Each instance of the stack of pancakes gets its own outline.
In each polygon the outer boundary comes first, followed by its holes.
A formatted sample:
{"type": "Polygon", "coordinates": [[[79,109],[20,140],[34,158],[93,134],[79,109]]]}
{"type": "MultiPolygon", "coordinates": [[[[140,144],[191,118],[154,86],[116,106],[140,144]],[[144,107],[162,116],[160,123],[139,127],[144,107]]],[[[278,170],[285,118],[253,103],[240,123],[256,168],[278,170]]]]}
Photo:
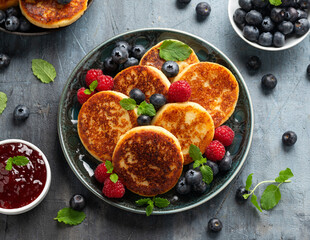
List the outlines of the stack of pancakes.
{"type": "Polygon", "coordinates": [[[199,62],[194,50],[187,60],[179,62],[180,72],[176,77],[169,79],[160,71],[164,61],[159,56],[159,47],[162,42],[149,50],[140,61],[140,65],[127,68],[116,75],[114,79],[114,91],[107,91],[98,93],[91,97],[81,108],[78,120],[78,132],[81,140],[86,149],[97,159],[102,161],[111,160],[115,171],[123,181],[126,187],[133,192],[143,196],[153,196],[167,192],[175,186],[181,174],[184,165],[193,162],[188,153],[191,144],[198,146],[203,154],[212,140],[215,128],[221,125],[232,115],[238,99],[239,91],[238,83],[232,73],[226,68],[216,63],[204,62],[199,62]],[[190,101],[183,103],[168,103],[159,110],[152,121],[152,126],[137,127],[137,114],[135,110],[127,111],[120,106],[119,101],[124,98],[128,98],[131,89],[138,88],[145,93],[147,101],[152,94],[160,93],[166,96],[171,82],[174,82],[184,80],[190,84],[192,92],[190,101]]]}

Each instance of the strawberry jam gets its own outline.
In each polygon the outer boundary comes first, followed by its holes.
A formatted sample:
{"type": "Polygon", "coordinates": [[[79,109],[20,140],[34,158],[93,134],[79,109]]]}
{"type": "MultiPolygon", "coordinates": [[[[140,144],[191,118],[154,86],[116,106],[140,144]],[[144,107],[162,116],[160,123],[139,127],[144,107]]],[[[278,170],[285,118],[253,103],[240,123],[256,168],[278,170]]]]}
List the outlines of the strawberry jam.
{"type": "Polygon", "coordinates": [[[0,208],[10,209],[19,208],[27,205],[35,200],[40,194],[43,190],[45,185],[47,176],[45,163],[41,154],[27,145],[20,143],[9,143],[0,145],[0,208]],[[7,171],[5,168],[7,160],[11,157],[15,157],[16,156],[26,156],[29,160],[28,164],[24,166],[18,166],[14,164],[11,171],[7,171]]]}

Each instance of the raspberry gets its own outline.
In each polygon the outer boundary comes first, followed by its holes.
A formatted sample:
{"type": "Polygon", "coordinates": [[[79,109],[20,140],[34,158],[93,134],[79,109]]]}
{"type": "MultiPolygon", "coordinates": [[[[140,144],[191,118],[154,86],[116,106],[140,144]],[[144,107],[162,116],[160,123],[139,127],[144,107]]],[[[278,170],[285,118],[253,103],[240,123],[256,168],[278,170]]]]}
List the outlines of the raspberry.
{"type": "Polygon", "coordinates": [[[103,193],[106,197],[111,198],[121,198],[124,196],[125,192],[125,188],[124,186],[119,180],[115,183],[114,183],[109,179],[111,178],[107,178],[104,182],[104,186],[102,190],[103,193]]]}
{"type": "Polygon", "coordinates": [[[96,180],[100,183],[104,183],[104,182],[111,174],[112,173],[107,173],[108,170],[107,169],[105,165],[105,163],[100,163],[102,164],[99,164],[95,170],[95,172],[94,172],[96,180]]]}
{"type": "Polygon", "coordinates": [[[215,129],[214,140],[218,140],[219,141],[225,146],[230,146],[232,144],[234,137],[234,132],[230,127],[223,125],[225,126],[221,126],[215,129]]]}
{"type": "Polygon", "coordinates": [[[87,90],[83,87],[79,89],[77,93],[77,97],[80,104],[83,105],[91,96],[95,94],[95,92],[93,92],[89,95],[85,94],[85,90],[87,90]]]}
{"type": "Polygon", "coordinates": [[[217,140],[213,140],[207,148],[205,153],[208,160],[217,161],[218,161],[222,160],[225,155],[225,148],[222,143],[217,140]]]}
{"type": "Polygon", "coordinates": [[[87,73],[85,79],[86,84],[89,88],[89,86],[93,81],[98,80],[98,76],[104,75],[103,74],[103,73],[101,69],[90,69],[87,73]]]}
{"type": "Polygon", "coordinates": [[[97,81],[98,79],[98,85],[96,89],[97,91],[101,91],[112,90],[114,85],[114,82],[112,77],[107,75],[100,75],[102,76],[98,76],[97,81]]]}
{"type": "Polygon", "coordinates": [[[181,81],[174,82],[170,87],[168,93],[168,101],[171,102],[184,102],[188,101],[191,95],[191,89],[189,83],[181,80],[181,81]]]}

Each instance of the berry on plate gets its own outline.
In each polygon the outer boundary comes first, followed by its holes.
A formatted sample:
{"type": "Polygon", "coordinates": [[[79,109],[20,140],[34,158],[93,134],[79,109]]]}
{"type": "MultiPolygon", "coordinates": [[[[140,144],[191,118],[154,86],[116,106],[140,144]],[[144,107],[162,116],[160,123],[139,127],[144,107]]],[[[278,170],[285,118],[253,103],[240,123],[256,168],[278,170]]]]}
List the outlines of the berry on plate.
{"type": "Polygon", "coordinates": [[[75,210],[80,211],[81,211],[85,208],[86,204],[86,201],[84,196],[80,194],[75,194],[75,196],[74,194],[70,200],[70,207],[75,210]]]}
{"type": "Polygon", "coordinates": [[[222,160],[226,153],[225,148],[223,144],[217,140],[213,140],[207,148],[205,153],[208,160],[217,161],[218,161],[222,160]]]}
{"type": "Polygon", "coordinates": [[[178,182],[176,186],[176,190],[179,194],[183,195],[188,194],[191,190],[191,185],[189,185],[186,181],[185,177],[181,177],[178,182]]]}
{"type": "Polygon", "coordinates": [[[153,104],[154,107],[156,111],[160,109],[161,107],[165,105],[167,101],[165,96],[162,94],[156,93],[151,96],[149,100],[151,104],[153,104]]]}
{"type": "Polygon", "coordinates": [[[10,57],[8,55],[1,53],[0,56],[0,69],[3,69],[8,67],[10,63],[10,57]]]}
{"type": "Polygon", "coordinates": [[[103,75],[103,73],[101,69],[92,69],[88,70],[88,71],[85,78],[86,85],[89,87],[89,86],[93,81],[98,80],[98,77],[102,75],[103,75]]]}
{"type": "Polygon", "coordinates": [[[86,89],[83,87],[79,89],[77,93],[78,102],[82,105],[92,96],[96,93],[95,92],[91,92],[91,94],[86,94],[85,91],[86,89]]]}
{"type": "Polygon", "coordinates": [[[209,185],[205,183],[205,182],[201,180],[199,183],[192,186],[193,191],[199,194],[203,194],[204,193],[209,189],[209,185]]]}
{"type": "Polygon", "coordinates": [[[107,178],[104,182],[104,186],[102,191],[105,196],[109,198],[121,198],[124,196],[125,192],[125,188],[123,184],[122,184],[119,179],[116,183],[112,182],[110,178],[107,178]]]}
{"type": "Polygon", "coordinates": [[[232,143],[234,139],[234,135],[235,135],[233,130],[229,127],[225,125],[224,125],[215,129],[214,138],[214,140],[218,140],[219,141],[225,146],[230,146],[232,143]]]}
{"type": "Polygon", "coordinates": [[[114,82],[112,77],[107,75],[101,75],[97,77],[98,84],[96,88],[96,90],[100,92],[101,91],[103,91],[112,90],[114,85],[114,82]]]}
{"type": "Polygon", "coordinates": [[[144,54],[145,54],[146,50],[144,47],[145,46],[140,45],[137,45],[133,46],[133,47],[131,51],[133,57],[137,59],[141,59],[144,54]]]}
{"type": "Polygon", "coordinates": [[[173,61],[168,61],[164,63],[161,70],[162,70],[162,71],[168,78],[170,77],[174,77],[178,75],[179,71],[179,67],[177,63],[173,61]]]}
{"type": "Polygon", "coordinates": [[[146,115],[141,115],[137,118],[137,122],[139,126],[142,126],[151,125],[151,120],[152,120],[150,116],[146,115]]]}
{"type": "Polygon", "coordinates": [[[200,171],[196,171],[196,170],[191,169],[189,170],[185,173],[185,177],[186,181],[189,185],[193,185],[198,184],[202,181],[202,175],[200,171]]]}
{"type": "Polygon", "coordinates": [[[132,89],[129,93],[130,98],[134,99],[138,105],[143,102],[146,98],[144,93],[139,89],[137,88],[133,88],[135,89],[132,89]]]}
{"type": "Polygon", "coordinates": [[[223,159],[219,162],[219,169],[221,172],[225,172],[229,170],[232,166],[232,157],[230,155],[226,154],[223,159]]]}
{"type": "Polygon", "coordinates": [[[185,81],[181,80],[173,83],[171,85],[168,92],[168,101],[171,102],[184,102],[188,101],[191,95],[191,89],[189,83],[185,81]]]}
{"type": "Polygon", "coordinates": [[[102,163],[98,165],[94,172],[95,179],[100,183],[104,183],[105,180],[110,177],[111,173],[107,173],[108,169],[106,167],[105,163],[102,163]]]}

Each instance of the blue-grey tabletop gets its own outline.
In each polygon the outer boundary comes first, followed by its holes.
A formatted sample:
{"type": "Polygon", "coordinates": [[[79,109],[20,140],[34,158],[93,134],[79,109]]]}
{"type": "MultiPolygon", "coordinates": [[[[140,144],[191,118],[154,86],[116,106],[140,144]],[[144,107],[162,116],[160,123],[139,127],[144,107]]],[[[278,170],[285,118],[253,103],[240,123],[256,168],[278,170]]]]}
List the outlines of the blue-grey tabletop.
{"type": "MultiPolygon", "coordinates": [[[[230,24],[228,17],[226,0],[208,0],[212,8],[210,16],[204,21],[197,21],[195,8],[199,1],[193,0],[184,8],[180,8],[174,0],[146,0],[142,1],[130,0],[96,0],[84,16],[71,26],[44,36],[29,37],[12,35],[0,32],[0,51],[7,54],[12,58],[9,67],[0,72],[0,91],[6,93],[8,97],[7,107],[0,117],[0,139],[19,138],[29,141],[36,145],[46,154],[52,169],[52,181],[50,191],[42,203],[30,212],[15,216],[0,215],[0,239],[191,239],[269,239],[310,239],[310,166],[309,162],[310,150],[310,100],[309,96],[310,80],[306,75],[306,69],[310,62],[310,40],[309,36],[300,44],[288,50],[279,52],[267,52],[251,47],[236,34],[230,24]],[[253,141],[250,151],[242,171],[223,191],[210,201],[195,208],[184,212],[170,215],[148,217],[124,211],[104,203],[84,187],[71,170],[63,155],[57,135],[57,113],[60,96],[65,82],[79,61],[91,50],[104,41],[116,35],[132,30],[151,27],[160,27],[182,30],[201,37],[218,48],[231,59],[243,76],[251,94],[255,118],[253,141]],[[235,192],[239,186],[244,185],[248,174],[253,173],[253,184],[275,178],[279,172],[289,167],[294,174],[292,182],[281,186],[282,199],[274,209],[260,213],[249,201],[241,205],[235,201],[235,192]],[[81,193],[87,197],[86,218],[82,224],[72,227],[57,222],[53,219],[57,214],[58,210],[68,205],[69,200],[74,193],[81,193]],[[31,61],[36,58],[41,58],[53,64],[58,72],[54,83],[44,84],[37,80],[31,70],[31,61]],[[30,109],[30,117],[23,124],[16,124],[13,120],[12,111],[19,104],[26,104],[30,109]],[[261,89],[261,77],[269,73],[275,74],[279,82],[273,91],[267,93],[261,89]],[[262,67],[256,73],[248,73],[245,62],[252,55],[260,56],[262,67]],[[288,130],[295,131],[299,139],[293,147],[284,147],[281,139],[283,133],[288,130]],[[213,217],[219,218],[223,224],[223,230],[216,234],[207,231],[207,223],[213,217]]],[[[260,197],[265,187],[259,187],[256,193],[260,197]]]]}

